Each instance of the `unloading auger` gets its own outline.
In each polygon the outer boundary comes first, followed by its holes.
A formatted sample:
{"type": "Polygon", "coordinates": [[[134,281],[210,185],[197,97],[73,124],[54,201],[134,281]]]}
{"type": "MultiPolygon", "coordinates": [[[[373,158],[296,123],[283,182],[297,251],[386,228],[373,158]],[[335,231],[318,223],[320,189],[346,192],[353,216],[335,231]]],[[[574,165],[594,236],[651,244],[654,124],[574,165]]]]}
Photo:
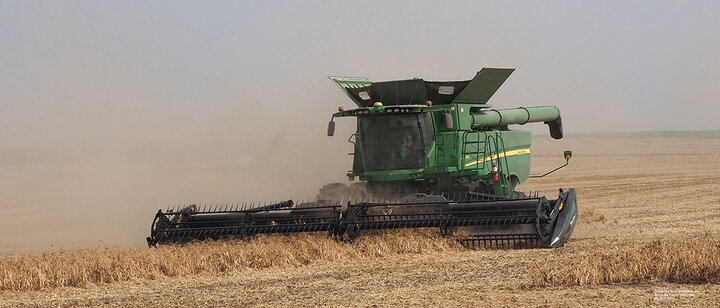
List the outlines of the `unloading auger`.
{"type": "MultiPolygon", "coordinates": [[[[334,135],[335,117],[357,117],[357,130],[349,139],[354,148],[353,170],[347,174],[350,181],[359,178],[360,182],[349,185],[335,183],[327,185],[320,190],[317,201],[296,203],[292,200],[262,205],[185,206],[156,212],[147,242],[151,245],[207,239],[244,238],[259,234],[311,232],[322,232],[341,240],[352,240],[367,230],[410,228],[436,228],[444,235],[457,237],[460,242],[469,247],[559,247],[567,243],[577,222],[578,211],[575,189],[560,190],[556,199],[516,192],[515,188],[529,177],[531,134],[526,131],[509,130],[508,125],[521,125],[532,122],[543,122],[549,126],[551,136],[557,140],[563,137],[562,124],[558,108],[552,106],[493,109],[486,102],[514,70],[483,68],[472,80],[435,82],[420,79],[380,82],[354,77],[330,77],[359,107],[350,111],[340,107],[328,126],[328,136],[334,135]]],[[[567,165],[573,153],[564,151],[565,164],[543,175],[551,173],[567,165]]]]}

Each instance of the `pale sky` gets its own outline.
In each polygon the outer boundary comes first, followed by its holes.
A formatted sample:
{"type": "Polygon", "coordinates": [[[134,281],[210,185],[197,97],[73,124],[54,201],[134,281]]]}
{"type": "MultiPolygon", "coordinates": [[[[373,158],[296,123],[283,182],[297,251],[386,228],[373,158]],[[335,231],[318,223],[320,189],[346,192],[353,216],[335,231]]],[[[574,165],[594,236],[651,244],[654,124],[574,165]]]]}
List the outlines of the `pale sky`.
{"type": "MultiPolygon", "coordinates": [[[[0,1],[0,148],[122,144],[189,144],[206,141],[236,143],[281,127],[309,138],[323,138],[326,122],[338,105],[353,106],[328,79],[328,75],[368,76],[373,81],[417,77],[429,80],[469,80],[481,67],[513,67],[517,70],[489,103],[499,108],[539,105],[557,105],[562,112],[566,133],[666,130],[720,129],[720,1],[516,2],[509,4],[497,1],[357,1],[229,2],[209,1],[130,2],[70,1],[0,1]]],[[[354,129],[352,122],[338,123],[342,134],[354,129]]],[[[544,125],[532,129],[546,134],[544,125]]]]}

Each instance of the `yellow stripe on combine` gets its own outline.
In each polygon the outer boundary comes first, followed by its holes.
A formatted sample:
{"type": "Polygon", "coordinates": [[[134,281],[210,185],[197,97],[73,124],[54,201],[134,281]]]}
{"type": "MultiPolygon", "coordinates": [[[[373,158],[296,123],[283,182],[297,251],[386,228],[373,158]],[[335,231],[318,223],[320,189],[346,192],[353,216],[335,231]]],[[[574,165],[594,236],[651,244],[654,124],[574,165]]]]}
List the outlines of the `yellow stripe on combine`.
{"type": "Polygon", "coordinates": [[[477,161],[471,162],[465,165],[465,167],[467,167],[486,162],[487,161],[505,157],[520,155],[530,154],[530,149],[528,148],[526,149],[521,149],[510,151],[504,152],[506,153],[500,153],[498,158],[498,155],[489,156],[477,161]]]}

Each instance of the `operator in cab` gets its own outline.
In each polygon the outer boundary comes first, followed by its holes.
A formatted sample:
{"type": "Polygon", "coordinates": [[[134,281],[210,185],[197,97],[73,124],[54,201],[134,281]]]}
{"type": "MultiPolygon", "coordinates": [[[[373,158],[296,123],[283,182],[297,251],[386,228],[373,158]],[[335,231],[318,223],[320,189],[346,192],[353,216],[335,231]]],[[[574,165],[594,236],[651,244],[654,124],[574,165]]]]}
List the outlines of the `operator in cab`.
{"type": "Polygon", "coordinates": [[[408,132],[404,137],[401,145],[400,152],[400,156],[403,168],[416,168],[422,164],[422,152],[420,148],[419,143],[413,135],[408,132]]]}

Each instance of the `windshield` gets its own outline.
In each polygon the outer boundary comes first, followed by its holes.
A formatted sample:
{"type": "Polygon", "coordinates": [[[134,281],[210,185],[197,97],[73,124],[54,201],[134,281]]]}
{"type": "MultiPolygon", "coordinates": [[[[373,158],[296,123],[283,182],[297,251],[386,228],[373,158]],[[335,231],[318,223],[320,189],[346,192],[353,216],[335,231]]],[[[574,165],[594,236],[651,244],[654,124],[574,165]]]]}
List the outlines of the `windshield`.
{"type": "Polygon", "coordinates": [[[360,142],[365,170],[371,171],[378,170],[405,169],[423,168],[425,164],[425,149],[432,141],[432,121],[428,113],[386,116],[376,116],[360,117],[358,121],[360,142]]]}

